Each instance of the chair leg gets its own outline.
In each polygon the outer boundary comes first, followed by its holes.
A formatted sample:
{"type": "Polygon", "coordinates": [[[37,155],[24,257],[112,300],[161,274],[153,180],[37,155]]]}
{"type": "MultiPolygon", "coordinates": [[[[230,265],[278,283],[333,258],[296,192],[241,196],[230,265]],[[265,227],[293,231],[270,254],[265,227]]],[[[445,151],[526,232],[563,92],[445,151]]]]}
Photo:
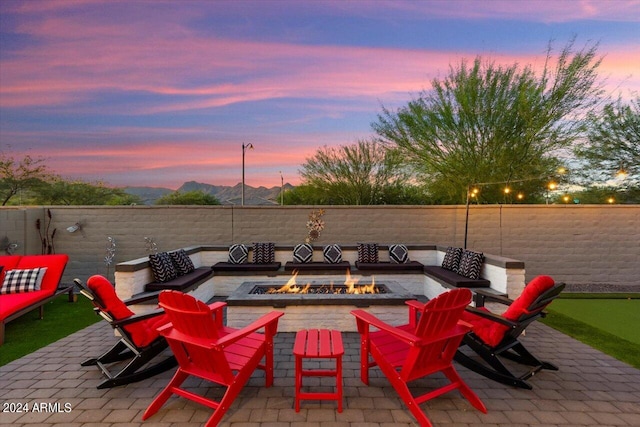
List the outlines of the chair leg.
{"type": "Polygon", "coordinates": [[[457,372],[453,366],[450,366],[442,371],[452,384],[457,384],[459,390],[462,395],[477,409],[484,413],[487,413],[487,410],[484,404],[480,399],[469,387],[462,379],[457,372]]]}
{"type": "Polygon", "coordinates": [[[126,345],[122,340],[120,340],[115,344],[106,352],[100,356],[96,358],[92,358],[88,359],[81,363],[81,366],[90,366],[98,364],[98,362],[103,363],[111,363],[120,361],[128,359],[134,356],[134,353],[126,345]]]}
{"type": "Polygon", "coordinates": [[[469,369],[485,377],[500,383],[520,388],[531,390],[533,387],[525,381],[513,375],[495,356],[489,359],[482,357],[484,361],[494,368],[494,370],[468,356],[460,351],[457,351],[454,360],[469,369]]]}
{"type": "Polygon", "coordinates": [[[183,371],[179,368],[169,383],[165,388],[152,402],[145,411],[142,417],[142,420],[146,420],[157,412],[164,404],[174,392],[186,379],[189,375],[183,371]]]}
{"type": "Polygon", "coordinates": [[[501,354],[501,356],[524,365],[536,367],[527,378],[531,376],[542,369],[553,370],[558,370],[558,367],[548,362],[542,361],[540,360],[527,350],[519,341],[518,343],[511,348],[510,351],[506,351],[501,354]]]}

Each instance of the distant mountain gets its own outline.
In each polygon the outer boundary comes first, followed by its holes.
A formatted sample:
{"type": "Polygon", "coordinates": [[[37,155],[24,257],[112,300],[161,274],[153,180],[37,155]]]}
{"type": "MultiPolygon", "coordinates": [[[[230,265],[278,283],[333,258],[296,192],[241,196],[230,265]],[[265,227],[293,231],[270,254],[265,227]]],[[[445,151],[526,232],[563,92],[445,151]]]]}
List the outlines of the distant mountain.
{"type": "MultiPolygon", "coordinates": [[[[242,193],[242,184],[239,183],[234,186],[219,186],[191,181],[183,184],[178,190],[182,192],[193,191],[201,191],[214,196],[224,205],[241,205],[242,193]]],[[[261,186],[257,188],[245,185],[245,205],[278,205],[280,202],[278,198],[281,190],[279,186],[268,188],[261,186]]],[[[136,195],[142,198],[145,204],[150,205],[154,204],[156,200],[164,195],[174,191],[166,188],[142,187],[126,187],[125,192],[129,194],[136,195]]],[[[284,185],[285,190],[290,190],[295,187],[288,183],[284,185]]]]}

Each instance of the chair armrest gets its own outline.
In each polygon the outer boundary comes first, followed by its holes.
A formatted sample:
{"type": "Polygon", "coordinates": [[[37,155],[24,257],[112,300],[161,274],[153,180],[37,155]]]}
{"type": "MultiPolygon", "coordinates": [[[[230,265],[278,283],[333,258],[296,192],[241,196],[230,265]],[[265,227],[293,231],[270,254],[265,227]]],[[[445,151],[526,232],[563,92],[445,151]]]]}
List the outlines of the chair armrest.
{"type": "Polygon", "coordinates": [[[133,297],[129,299],[123,301],[125,305],[129,306],[130,305],[138,304],[147,301],[156,300],[157,302],[160,291],[156,291],[151,293],[136,297],[133,297]]]}
{"type": "Polygon", "coordinates": [[[479,316],[499,323],[511,327],[509,328],[514,328],[518,326],[518,324],[502,316],[492,313],[488,311],[478,309],[470,306],[465,308],[466,311],[479,316]]]}
{"type": "Polygon", "coordinates": [[[216,342],[216,345],[223,348],[246,336],[251,334],[262,328],[266,329],[265,335],[270,336],[275,335],[275,329],[268,327],[272,325],[277,324],[277,320],[285,313],[277,311],[273,311],[264,315],[255,321],[243,328],[227,335],[223,337],[216,342]]]}
{"type": "Polygon", "coordinates": [[[483,307],[485,302],[489,301],[496,302],[506,305],[511,305],[514,301],[504,296],[494,294],[481,289],[475,289],[475,294],[476,307],[483,307]]]}
{"type": "Polygon", "coordinates": [[[389,333],[395,336],[399,339],[408,343],[412,343],[414,344],[422,340],[421,339],[410,333],[390,325],[374,316],[370,313],[363,310],[355,310],[350,313],[355,316],[358,322],[362,322],[366,324],[389,333]]]}
{"type": "Polygon", "coordinates": [[[115,320],[110,322],[114,328],[115,327],[125,326],[126,325],[151,318],[164,314],[164,310],[159,309],[148,313],[140,314],[133,315],[125,319],[115,320]]]}

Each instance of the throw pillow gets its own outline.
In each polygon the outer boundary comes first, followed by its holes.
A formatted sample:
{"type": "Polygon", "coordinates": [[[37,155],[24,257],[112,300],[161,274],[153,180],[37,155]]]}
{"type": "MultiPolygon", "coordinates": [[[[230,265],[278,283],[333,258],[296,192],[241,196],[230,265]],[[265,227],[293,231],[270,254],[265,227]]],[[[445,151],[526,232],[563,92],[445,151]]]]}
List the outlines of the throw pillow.
{"type": "Polygon", "coordinates": [[[267,264],[275,262],[275,243],[269,242],[264,243],[254,243],[253,250],[253,262],[257,264],[267,264]]]}
{"type": "Polygon", "coordinates": [[[293,254],[294,261],[298,263],[308,263],[312,261],[313,253],[313,248],[311,244],[308,244],[299,244],[294,247],[293,254]]]}
{"type": "Polygon", "coordinates": [[[337,244],[332,244],[324,246],[323,251],[323,257],[325,262],[335,264],[342,262],[342,254],[341,247],[337,244]]]}
{"type": "Polygon", "coordinates": [[[358,263],[378,263],[379,260],[378,255],[378,243],[358,243],[357,249],[358,253],[358,263]]]}
{"type": "Polygon", "coordinates": [[[459,247],[448,247],[445,254],[442,264],[442,268],[456,272],[457,272],[460,262],[462,254],[463,249],[459,247]]]}
{"type": "Polygon", "coordinates": [[[178,275],[170,256],[167,252],[162,252],[158,253],[149,255],[149,262],[152,272],[155,281],[162,283],[175,279],[178,275]]]}
{"type": "Polygon", "coordinates": [[[9,294],[36,291],[40,290],[40,287],[47,268],[43,268],[23,269],[13,269],[6,272],[2,285],[0,288],[0,294],[9,294]]]}
{"type": "Polygon", "coordinates": [[[480,276],[480,274],[484,257],[483,253],[476,252],[467,250],[463,250],[463,251],[458,268],[457,273],[465,277],[472,279],[478,279],[480,276]]]}
{"type": "Polygon", "coordinates": [[[248,250],[245,244],[232,244],[229,248],[229,255],[228,262],[232,264],[242,264],[247,262],[248,258],[248,250]]]}
{"type": "Polygon", "coordinates": [[[192,272],[195,270],[195,266],[188,255],[184,249],[180,249],[180,250],[169,253],[174,266],[179,276],[181,276],[192,272]]]}
{"type": "Polygon", "coordinates": [[[389,246],[389,256],[391,263],[401,264],[409,262],[408,250],[405,244],[394,244],[389,246]]]}

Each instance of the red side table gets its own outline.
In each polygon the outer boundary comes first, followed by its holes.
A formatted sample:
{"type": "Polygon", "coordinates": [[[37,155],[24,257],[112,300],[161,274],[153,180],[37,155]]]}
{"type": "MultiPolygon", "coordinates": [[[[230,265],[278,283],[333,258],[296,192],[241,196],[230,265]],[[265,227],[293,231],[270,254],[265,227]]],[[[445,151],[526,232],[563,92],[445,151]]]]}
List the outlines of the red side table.
{"type": "Polygon", "coordinates": [[[323,329],[299,330],[296,336],[293,352],[295,357],[295,411],[299,413],[300,407],[300,400],[336,400],[338,403],[338,412],[342,412],[342,358],[344,351],[342,339],[340,331],[323,329]],[[336,390],[334,393],[312,392],[301,392],[302,380],[303,376],[332,376],[336,377],[336,390]],[[303,358],[327,359],[336,358],[336,370],[318,369],[303,369],[303,358]]]}

